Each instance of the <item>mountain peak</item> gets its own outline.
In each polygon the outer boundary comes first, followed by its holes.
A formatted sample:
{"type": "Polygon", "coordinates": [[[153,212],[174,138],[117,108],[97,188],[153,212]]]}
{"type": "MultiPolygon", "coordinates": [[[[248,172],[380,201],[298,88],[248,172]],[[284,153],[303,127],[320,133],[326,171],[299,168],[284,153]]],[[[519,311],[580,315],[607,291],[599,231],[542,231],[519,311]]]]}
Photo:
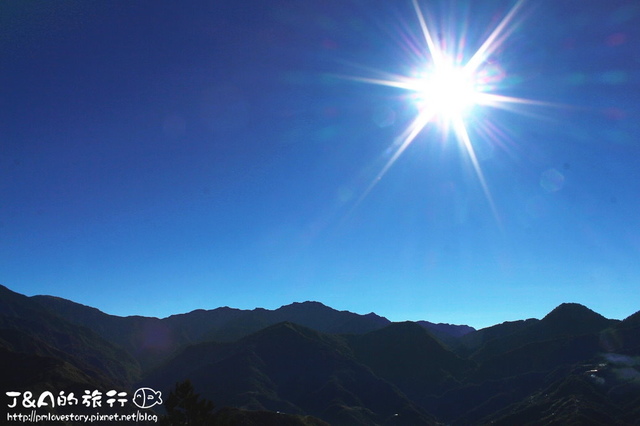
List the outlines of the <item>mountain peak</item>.
{"type": "Polygon", "coordinates": [[[637,311],[637,312],[629,316],[622,321],[626,325],[632,325],[639,324],[640,326],[640,311],[637,311]]]}
{"type": "Polygon", "coordinates": [[[563,303],[554,309],[540,321],[539,326],[545,328],[551,327],[555,334],[577,333],[578,334],[589,333],[599,331],[611,325],[612,321],[595,312],[583,305],[576,303],[563,303]]]}
{"type": "Polygon", "coordinates": [[[598,318],[605,319],[603,316],[593,311],[585,306],[578,303],[562,303],[543,318],[543,321],[554,321],[559,319],[564,320],[598,318]]]}
{"type": "Polygon", "coordinates": [[[278,309],[289,308],[306,308],[325,309],[329,309],[333,310],[333,308],[331,308],[318,301],[305,301],[303,302],[294,302],[287,305],[283,305],[278,309]]]}

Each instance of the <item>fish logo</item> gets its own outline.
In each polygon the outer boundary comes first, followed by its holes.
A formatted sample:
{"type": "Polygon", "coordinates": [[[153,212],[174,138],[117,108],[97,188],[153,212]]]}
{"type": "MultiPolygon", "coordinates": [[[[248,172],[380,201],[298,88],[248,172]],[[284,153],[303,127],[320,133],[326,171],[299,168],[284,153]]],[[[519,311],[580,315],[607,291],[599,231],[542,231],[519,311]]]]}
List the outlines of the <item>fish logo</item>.
{"type": "Polygon", "coordinates": [[[161,391],[156,391],[147,387],[136,389],[133,398],[133,403],[138,407],[142,409],[147,409],[152,407],[158,404],[163,404],[161,391]]]}

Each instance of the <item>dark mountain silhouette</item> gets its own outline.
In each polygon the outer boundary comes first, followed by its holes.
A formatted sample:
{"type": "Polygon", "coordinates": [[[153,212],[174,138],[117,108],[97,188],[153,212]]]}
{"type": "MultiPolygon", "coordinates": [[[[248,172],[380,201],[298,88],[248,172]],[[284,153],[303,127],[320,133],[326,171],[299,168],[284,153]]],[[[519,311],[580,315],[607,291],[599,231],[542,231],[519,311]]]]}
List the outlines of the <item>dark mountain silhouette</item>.
{"type": "Polygon", "coordinates": [[[174,315],[163,319],[137,316],[122,317],[106,314],[94,308],[52,296],[35,296],[30,298],[46,308],[56,312],[69,322],[92,329],[104,338],[124,348],[139,361],[145,369],[154,367],[186,345],[207,341],[233,341],[280,322],[289,321],[327,333],[362,333],[382,327],[389,324],[389,320],[374,314],[361,315],[345,311],[338,311],[317,302],[294,303],[272,311],[260,308],[252,310],[242,310],[225,307],[209,310],[198,310],[185,314],[174,315]]]}
{"type": "Polygon", "coordinates": [[[228,308],[221,308],[210,311],[196,310],[189,314],[175,315],[165,319],[150,317],[135,316],[121,317],[107,314],[94,308],[79,304],[65,299],[49,296],[32,296],[33,300],[43,307],[56,312],[66,320],[74,324],[90,328],[99,334],[105,339],[115,343],[126,350],[139,361],[143,368],[149,368],[157,364],[185,345],[202,341],[204,333],[219,324],[223,324],[242,314],[240,310],[228,308]]]}
{"type": "Polygon", "coordinates": [[[423,321],[417,321],[416,323],[431,331],[434,334],[438,336],[444,335],[456,337],[460,337],[475,331],[475,328],[471,327],[467,325],[458,325],[443,323],[434,323],[427,321],[421,320],[423,321]]]}
{"type": "Polygon", "coordinates": [[[477,330],[467,325],[458,325],[442,323],[434,323],[422,320],[415,322],[426,329],[443,344],[452,349],[460,348],[460,339],[461,337],[477,330]]]}
{"type": "MultiPolygon", "coordinates": [[[[11,353],[35,355],[46,364],[62,368],[58,361],[65,363],[64,367],[68,372],[72,370],[71,366],[80,370],[87,376],[98,382],[120,384],[129,383],[141,374],[139,364],[126,351],[104,339],[93,330],[69,322],[50,310],[46,309],[30,298],[11,291],[4,286],[0,286],[0,345],[5,351],[5,355],[9,357],[11,353]]],[[[29,362],[36,362],[36,358],[32,358],[29,362]]]]}
{"type": "Polygon", "coordinates": [[[622,320],[624,321],[622,322],[627,325],[640,325],[640,311],[639,311],[622,320]]]}
{"type": "Polygon", "coordinates": [[[287,321],[327,333],[342,334],[358,334],[377,329],[391,323],[387,319],[372,313],[364,315],[360,315],[345,311],[337,311],[318,302],[305,302],[286,305],[272,311],[259,308],[249,311],[240,316],[209,330],[206,334],[208,340],[228,341],[235,340],[274,324],[287,321]]]}
{"type": "Polygon", "coordinates": [[[205,343],[190,347],[147,377],[145,382],[159,389],[166,389],[180,377],[190,377],[203,396],[223,404],[249,409],[279,411],[294,414],[310,414],[324,419],[333,424],[380,424],[397,416],[405,419],[407,424],[433,424],[434,420],[387,382],[374,375],[370,370],[353,359],[350,348],[342,337],[322,333],[294,324],[286,322],[274,325],[232,343],[205,343]]]}
{"type": "MultiPolygon", "coordinates": [[[[441,417],[455,416],[453,407],[465,400],[472,408],[464,415],[457,418],[457,422],[474,424],[486,418],[496,421],[495,413],[506,410],[514,404],[519,404],[518,412],[526,406],[533,423],[540,422],[542,418],[531,414],[536,412],[531,405],[540,390],[554,386],[567,380],[577,383],[584,372],[603,362],[602,354],[615,351],[638,354],[637,348],[621,346],[616,338],[623,336],[624,322],[609,320],[581,305],[575,304],[562,304],[540,320],[528,320],[524,322],[506,323],[478,332],[484,344],[469,357],[479,365],[467,376],[465,386],[453,390],[440,399],[442,409],[441,417]]],[[[573,420],[568,417],[562,417],[564,424],[581,424],[582,415],[578,409],[573,420]]],[[[586,394],[596,406],[599,392],[586,394]]],[[[566,398],[582,398],[578,394],[567,393],[566,398]]],[[[616,403],[607,397],[608,403],[615,407],[616,403]]],[[[509,421],[515,421],[517,417],[508,417],[509,421]]],[[[592,424],[617,424],[604,422],[592,424]]],[[[625,334],[633,334],[630,329],[625,334]]],[[[469,339],[465,335],[462,340],[469,339]]]]}
{"type": "Polygon", "coordinates": [[[0,286],[0,374],[3,390],[70,390],[119,388],[131,391],[139,387],[152,387],[167,393],[176,383],[190,379],[202,395],[215,403],[214,417],[222,424],[264,424],[319,425],[325,422],[338,425],[501,424],[591,424],[614,425],[638,424],[640,413],[640,311],[621,321],[608,319],[579,304],[562,304],[543,318],[508,322],[476,331],[467,327],[418,322],[393,323],[372,313],[364,315],[338,311],[317,302],[294,303],[275,310],[218,308],[211,310],[199,310],[162,319],[136,316],[120,318],[70,301],[49,296],[26,297],[0,286]]]}
{"type": "Polygon", "coordinates": [[[536,424],[560,425],[577,424],[581,425],[598,425],[637,424],[638,400],[632,401],[632,405],[620,404],[620,400],[614,402],[608,395],[609,387],[597,381],[589,374],[585,374],[584,369],[577,369],[538,392],[534,393],[524,400],[510,406],[491,416],[490,423],[498,425],[517,425],[536,424]]]}
{"type": "Polygon", "coordinates": [[[458,346],[456,349],[460,352],[466,355],[469,355],[488,342],[497,339],[505,337],[518,332],[528,327],[539,320],[535,319],[523,320],[506,322],[472,332],[464,335],[460,337],[458,346]]]}
{"type": "Polygon", "coordinates": [[[513,332],[498,336],[485,342],[477,351],[472,354],[472,358],[479,362],[503,354],[521,347],[528,343],[539,342],[555,339],[564,339],[580,335],[597,333],[616,324],[618,320],[610,320],[579,304],[561,304],[540,321],[528,321],[515,327],[513,332]]]}
{"type": "Polygon", "coordinates": [[[393,323],[384,328],[360,336],[350,336],[348,340],[356,358],[371,369],[375,374],[396,385],[407,395],[422,404],[429,395],[441,392],[457,385],[460,378],[472,368],[472,363],[459,357],[447,349],[427,332],[422,326],[412,322],[393,323]]]}
{"type": "Polygon", "coordinates": [[[535,325],[531,328],[541,336],[548,336],[577,335],[597,332],[612,325],[619,321],[615,320],[610,320],[582,305],[575,303],[564,303],[557,307],[544,317],[539,323],[535,325]]]}

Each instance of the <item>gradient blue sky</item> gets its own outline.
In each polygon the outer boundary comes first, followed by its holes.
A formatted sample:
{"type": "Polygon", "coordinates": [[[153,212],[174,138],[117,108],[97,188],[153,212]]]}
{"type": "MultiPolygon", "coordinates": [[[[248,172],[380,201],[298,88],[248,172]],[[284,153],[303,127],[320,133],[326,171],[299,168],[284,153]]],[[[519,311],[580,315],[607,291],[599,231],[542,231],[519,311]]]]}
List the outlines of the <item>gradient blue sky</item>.
{"type": "MultiPolygon", "coordinates": [[[[275,308],[295,301],[316,300],[332,307],[362,313],[375,312],[390,319],[464,323],[479,327],[526,317],[541,317],[562,302],[579,302],[610,318],[623,318],[640,309],[640,2],[616,0],[547,0],[524,2],[512,32],[490,59],[505,72],[499,93],[565,105],[553,107],[523,107],[518,110],[480,109],[469,119],[470,135],[498,213],[494,215],[465,150],[436,126],[428,126],[370,191],[363,195],[394,152],[394,142],[416,115],[416,107],[402,90],[354,81],[342,76],[372,77],[376,70],[406,75],[416,68],[417,48],[426,49],[411,1],[139,1],[1,2],[0,15],[0,283],[22,294],[53,294],[118,315],[166,316],[199,308],[275,308]]],[[[442,39],[466,29],[464,39],[471,53],[515,3],[511,1],[458,2],[420,1],[428,22],[442,39]]]]}

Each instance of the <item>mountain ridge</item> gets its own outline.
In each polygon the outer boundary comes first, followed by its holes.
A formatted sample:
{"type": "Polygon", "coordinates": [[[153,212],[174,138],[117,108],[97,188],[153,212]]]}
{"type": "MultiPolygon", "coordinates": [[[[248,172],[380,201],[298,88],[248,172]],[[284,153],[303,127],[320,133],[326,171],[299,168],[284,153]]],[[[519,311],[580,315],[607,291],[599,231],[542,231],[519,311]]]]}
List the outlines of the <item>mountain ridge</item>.
{"type": "Polygon", "coordinates": [[[213,400],[225,417],[277,419],[277,412],[287,412],[298,425],[306,415],[334,425],[379,425],[545,424],[555,414],[561,424],[576,424],[591,418],[594,424],[632,424],[640,413],[640,323],[638,312],[621,321],[608,319],[581,304],[567,303],[559,305],[541,319],[516,320],[469,332],[464,326],[448,326],[449,335],[423,322],[392,322],[373,313],[363,315],[336,310],[317,302],[298,302],[272,310],[258,308],[248,311],[225,307],[173,315],[163,319],[138,316],[120,317],[108,315],[94,308],[52,296],[25,296],[0,286],[0,361],[3,387],[81,391],[88,386],[132,389],[150,386],[166,394],[178,382],[189,378],[203,397],[213,400]]]}
{"type": "MultiPolygon", "coordinates": [[[[308,313],[309,309],[320,310],[330,310],[339,314],[355,315],[383,325],[391,323],[388,319],[373,312],[364,314],[360,314],[347,310],[338,310],[330,307],[318,301],[309,300],[301,302],[293,302],[281,306],[275,309],[269,309],[258,307],[251,309],[243,309],[224,306],[211,309],[198,308],[188,312],[172,314],[162,318],[153,316],[131,315],[122,316],[107,313],[99,309],[67,299],[56,296],[48,295],[35,295],[30,297],[31,299],[42,301],[45,306],[53,304],[72,304],[81,309],[85,309],[96,315],[108,316],[114,318],[126,319],[135,318],[155,319],[163,321],[178,321],[186,316],[205,316],[220,312],[226,312],[232,315],[234,313],[279,313],[279,314],[296,312],[301,306],[308,313]]],[[[435,323],[425,320],[417,320],[411,322],[416,322],[429,329],[448,330],[443,333],[461,336],[476,329],[475,328],[464,324],[435,323]]]]}
{"type": "MultiPolygon", "coordinates": [[[[198,309],[187,313],[171,315],[165,318],[147,317],[135,315],[123,317],[107,314],[97,309],[55,296],[36,295],[28,298],[38,303],[45,309],[55,311],[68,321],[78,325],[93,329],[106,339],[114,342],[128,350],[144,366],[151,368],[158,365],[169,356],[183,346],[209,340],[222,341],[234,341],[247,335],[279,322],[290,321],[324,332],[339,334],[360,334],[381,328],[391,323],[389,320],[372,312],[364,315],[334,309],[316,301],[295,302],[272,310],[257,308],[251,310],[223,307],[212,309],[198,309]]],[[[447,332],[437,325],[423,320],[422,326],[432,332],[438,339],[449,343],[447,332]]],[[[447,330],[466,329],[470,326],[450,326],[447,330]]]]}

